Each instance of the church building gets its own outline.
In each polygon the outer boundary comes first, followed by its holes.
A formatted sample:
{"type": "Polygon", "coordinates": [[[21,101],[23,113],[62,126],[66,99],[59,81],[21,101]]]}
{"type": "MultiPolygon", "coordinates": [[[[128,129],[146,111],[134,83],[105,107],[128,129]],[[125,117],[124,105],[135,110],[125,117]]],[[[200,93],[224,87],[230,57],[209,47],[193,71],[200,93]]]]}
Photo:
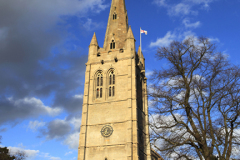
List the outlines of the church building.
{"type": "MultiPolygon", "coordinates": [[[[140,47],[136,52],[135,39],[131,28],[128,24],[128,17],[125,4],[125,0],[112,0],[108,21],[104,43],[102,49],[98,44],[96,34],[94,33],[89,47],[88,62],[86,63],[85,84],[82,111],[82,117],[78,153],[78,160],[152,160],[150,142],[149,137],[148,114],[147,79],[145,75],[145,60],[140,47]]],[[[160,159],[157,153],[154,155],[155,159],[160,159]]]]}

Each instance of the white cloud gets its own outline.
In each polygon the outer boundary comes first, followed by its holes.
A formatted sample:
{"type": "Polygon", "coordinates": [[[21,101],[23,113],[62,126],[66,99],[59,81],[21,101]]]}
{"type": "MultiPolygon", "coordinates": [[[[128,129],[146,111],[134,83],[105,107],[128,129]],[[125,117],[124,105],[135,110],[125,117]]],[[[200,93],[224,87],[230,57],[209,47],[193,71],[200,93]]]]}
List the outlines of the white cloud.
{"type": "Polygon", "coordinates": [[[172,16],[192,15],[197,15],[199,9],[208,9],[210,4],[211,3],[216,0],[186,0],[174,1],[179,3],[171,3],[169,0],[168,3],[164,0],[154,0],[154,3],[162,7],[165,7],[167,10],[169,15],[172,16]],[[198,8],[193,10],[193,7],[196,8],[196,7],[198,8]]]}
{"type": "Polygon", "coordinates": [[[217,38],[209,38],[209,41],[212,42],[219,42],[221,41],[217,38]]]}
{"type": "Polygon", "coordinates": [[[186,18],[185,18],[182,23],[184,24],[186,28],[196,28],[200,26],[202,24],[200,23],[202,22],[198,21],[194,23],[190,23],[190,20],[186,18]]]}
{"type": "Polygon", "coordinates": [[[70,151],[66,153],[65,152],[65,156],[69,155],[73,153],[73,151],[70,151]]]}
{"type": "MultiPolygon", "coordinates": [[[[234,145],[232,151],[232,155],[236,157],[235,158],[239,157],[240,153],[240,146],[238,145],[234,145]]],[[[234,136],[239,137],[240,137],[240,129],[235,129],[234,132],[234,136]]]]}
{"type": "Polygon", "coordinates": [[[195,33],[191,31],[184,31],[186,32],[182,33],[183,34],[179,36],[180,38],[180,40],[185,40],[189,38],[193,38],[196,42],[197,38],[195,33]]]}
{"type": "Polygon", "coordinates": [[[210,3],[216,0],[186,0],[196,4],[201,5],[202,4],[204,8],[208,8],[210,3]]]}
{"type": "Polygon", "coordinates": [[[76,133],[73,133],[67,136],[67,137],[64,142],[64,144],[68,145],[69,147],[69,148],[73,149],[77,149],[79,144],[79,132],[74,132],[76,133]]]}
{"type": "Polygon", "coordinates": [[[37,121],[30,121],[28,127],[29,128],[33,130],[34,131],[35,131],[39,128],[44,126],[46,123],[44,122],[40,122],[36,120],[37,121]]]}
{"type": "Polygon", "coordinates": [[[187,39],[191,37],[195,38],[196,39],[195,33],[191,31],[179,32],[178,34],[175,30],[174,32],[168,31],[166,35],[165,36],[161,38],[156,38],[158,39],[154,42],[151,42],[149,46],[150,47],[164,47],[169,46],[171,42],[175,40],[176,41],[182,41],[187,39]]]}
{"type": "Polygon", "coordinates": [[[202,80],[200,81],[206,80],[206,78],[200,75],[193,75],[193,79],[198,81],[202,80]]]}
{"type": "Polygon", "coordinates": [[[103,28],[103,27],[102,23],[98,23],[91,21],[93,20],[88,18],[86,23],[84,24],[83,25],[84,28],[88,31],[97,30],[95,29],[103,28]]]}
{"type": "Polygon", "coordinates": [[[81,117],[76,118],[78,117],[74,117],[69,121],[71,125],[72,124],[74,126],[74,130],[80,131],[79,130],[79,128],[81,124],[81,117]]]}
{"type": "Polygon", "coordinates": [[[83,94],[79,94],[81,95],[74,95],[74,98],[81,99],[83,98],[83,94]]]}
{"type": "Polygon", "coordinates": [[[191,6],[187,4],[181,3],[180,3],[176,5],[171,7],[168,11],[168,14],[172,16],[187,15],[191,13],[192,12],[191,10],[191,6]]]}
{"type": "MultiPolygon", "coordinates": [[[[175,124],[176,124],[176,123],[172,115],[165,116],[165,115],[154,114],[150,116],[149,119],[149,123],[152,124],[152,129],[158,132],[162,132],[162,131],[164,132],[160,126],[163,125],[167,126],[171,126],[175,124]]],[[[184,121],[184,117],[182,115],[178,114],[174,114],[174,116],[175,116],[177,120],[182,121],[184,121]]],[[[178,129],[178,128],[173,127],[173,130],[178,129]]]]}
{"type": "Polygon", "coordinates": [[[160,6],[165,6],[166,4],[166,0],[154,0],[154,4],[155,3],[160,6]]]}
{"type": "Polygon", "coordinates": [[[149,46],[149,47],[153,48],[151,47],[164,47],[169,46],[171,42],[175,40],[176,41],[182,41],[187,39],[191,37],[195,37],[196,40],[196,38],[195,33],[190,30],[185,31],[181,32],[178,32],[177,28],[176,30],[172,32],[173,31],[168,31],[165,36],[161,38],[156,38],[158,39],[154,42],[151,42],[149,46]]]}
{"type": "Polygon", "coordinates": [[[145,72],[146,77],[152,76],[154,72],[155,71],[146,70],[146,74],[145,72]]]}
{"type": "Polygon", "coordinates": [[[170,31],[168,31],[166,35],[162,38],[158,38],[156,42],[152,42],[150,43],[150,47],[161,47],[169,45],[176,37],[176,35],[170,31]]]}
{"type": "Polygon", "coordinates": [[[57,108],[52,108],[44,105],[42,101],[39,99],[32,97],[31,98],[27,97],[28,98],[20,99],[19,99],[15,101],[12,100],[14,99],[10,99],[10,101],[12,101],[18,109],[25,108],[27,106],[32,107],[32,109],[35,108],[35,109],[31,111],[34,114],[44,113],[49,115],[54,116],[58,115],[62,110],[63,109],[57,108]],[[36,112],[37,111],[39,112],[36,112]]]}
{"type": "Polygon", "coordinates": [[[56,157],[52,156],[48,153],[44,153],[42,151],[39,155],[39,157],[43,157],[44,159],[55,160],[61,160],[61,158],[60,157],[56,157]]]}
{"type": "Polygon", "coordinates": [[[20,151],[21,152],[25,152],[25,153],[27,157],[27,159],[25,160],[32,160],[36,157],[39,152],[39,150],[32,150],[24,149],[21,147],[13,147],[9,146],[8,148],[9,148],[10,155],[13,155],[20,151]]]}
{"type": "Polygon", "coordinates": [[[50,157],[50,160],[61,160],[61,158],[57,157],[50,157]]]}

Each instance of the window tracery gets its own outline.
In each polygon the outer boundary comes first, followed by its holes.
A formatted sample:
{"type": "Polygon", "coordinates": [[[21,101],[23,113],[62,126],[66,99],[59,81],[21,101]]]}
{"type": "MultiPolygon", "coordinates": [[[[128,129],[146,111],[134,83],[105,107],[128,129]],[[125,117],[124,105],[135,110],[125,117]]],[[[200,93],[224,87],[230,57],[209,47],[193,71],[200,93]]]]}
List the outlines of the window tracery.
{"type": "Polygon", "coordinates": [[[103,76],[101,72],[98,72],[96,76],[96,98],[99,99],[97,98],[102,98],[103,92],[102,94],[103,90],[102,87],[103,89],[103,76]]]}
{"type": "Polygon", "coordinates": [[[108,75],[109,81],[108,79],[109,83],[109,88],[108,86],[109,90],[108,88],[109,96],[110,97],[114,97],[115,95],[115,75],[114,70],[111,70],[109,73],[109,77],[108,75]]]}

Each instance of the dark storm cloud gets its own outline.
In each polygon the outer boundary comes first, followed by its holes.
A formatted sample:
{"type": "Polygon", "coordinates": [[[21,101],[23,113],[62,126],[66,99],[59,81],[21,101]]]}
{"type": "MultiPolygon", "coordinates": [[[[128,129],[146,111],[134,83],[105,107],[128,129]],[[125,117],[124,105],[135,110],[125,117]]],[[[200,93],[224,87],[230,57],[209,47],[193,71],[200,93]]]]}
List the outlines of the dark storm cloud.
{"type": "MultiPolygon", "coordinates": [[[[79,39],[81,38],[69,33],[66,26],[56,25],[61,21],[65,20],[59,18],[63,15],[71,16],[76,15],[79,17],[87,15],[88,11],[99,12],[107,7],[103,4],[103,0],[50,0],[24,0],[20,1],[10,0],[0,0],[0,90],[0,124],[11,122],[41,115],[52,115],[61,109],[65,109],[69,112],[81,112],[82,99],[74,97],[74,95],[80,94],[83,86],[83,80],[85,68],[85,64],[87,60],[86,52],[82,47],[79,39]],[[53,106],[45,106],[40,99],[46,99],[52,95],[53,106]],[[65,45],[67,40],[70,46],[65,45]],[[76,43],[71,44],[71,40],[76,43]]],[[[49,124],[49,127],[54,126],[49,124]]],[[[49,129],[49,136],[51,132],[49,129]]]]}
{"type": "Polygon", "coordinates": [[[72,127],[71,126],[69,123],[63,120],[55,120],[49,123],[48,124],[46,129],[41,130],[42,135],[46,136],[48,140],[49,139],[58,139],[62,138],[68,134],[69,134],[69,131],[70,133],[72,127]]]}
{"type": "Polygon", "coordinates": [[[79,132],[80,131],[81,121],[81,114],[75,114],[77,113],[73,114],[75,113],[68,115],[67,119],[66,117],[66,121],[67,121],[71,122],[74,127],[73,128],[73,132],[79,132]]]}
{"type": "MultiPolygon", "coordinates": [[[[39,137],[47,137],[45,138],[49,140],[54,139],[59,139],[64,140],[69,146],[72,140],[72,136],[77,134],[77,138],[76,141],[78,141],[78,137],[80,129],[81,121],[81,116],[78,114],[72,114],[67,117],[67,118],[62,120],[60,119],[54,120],[44,125],[41,125],[38,129],[38,130],[40,133],[39,137]]],[[[34,122],[30,122],[30,125],[34,124],[34,123],[34,122]]],[[[40,123],[39,122],[35,122],[36,123],[40,123]]],[[[36,127],[31,127],[34,128],[36,127]]]]}
{"type": "Polygon", "coordinates": [[[0,99],[0,107],[1,105],[0,112],[0,124],[12,120],[10,121],[15,121],[15,123],[18,123],[14,120],[22,120],[29,117],[37,117],[38,115],[45,114],[52,116],[59,114],[61,111],[61,109],[57,108],[51,108],[47,106],[44,105],[41,101],[41,100],[34,98],[27,98],[15,100],[11,98],[7,98],[9,99],[0,99]]]}

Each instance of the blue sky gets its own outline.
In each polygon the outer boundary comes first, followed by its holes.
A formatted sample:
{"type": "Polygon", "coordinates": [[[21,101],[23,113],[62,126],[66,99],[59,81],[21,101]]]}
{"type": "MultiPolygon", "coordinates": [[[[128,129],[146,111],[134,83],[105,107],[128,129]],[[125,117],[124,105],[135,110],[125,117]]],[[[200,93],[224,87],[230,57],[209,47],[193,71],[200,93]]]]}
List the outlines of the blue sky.
{"type": "MultiPolygon", "coordinates": [[[[25,150],[28,156],[28,160],[68,160],[77,159],[77,152],[79,133],[81,122],[81,111],[84,82],[85,63],[87,62],[88,47],[94,32],[96,32],[98,43],[102,47],[105,34],[111,0],[8,0],[0,0],[0,75],[0,134],[3,138],[1,145],[9,147],[13,153],[16,150],[25,150]]],[[[155,54],[158,47],[167,45],[173,40],[182,40],[189,36],[205,36],[210,38],[212,42],[217,44],[217,50],[228,55],[231,62],[239,65],[240,10],[240,0],[126,0],[126,6],[128,11],[129,23],[131,25],[138,47],[140,38],[139,27],[148,31],[148,36],[142,35],[142,47],[146,62],[147,76],[151,75],[152,70],[168,64],[161,64],[155,59],[155,54]]]]}

